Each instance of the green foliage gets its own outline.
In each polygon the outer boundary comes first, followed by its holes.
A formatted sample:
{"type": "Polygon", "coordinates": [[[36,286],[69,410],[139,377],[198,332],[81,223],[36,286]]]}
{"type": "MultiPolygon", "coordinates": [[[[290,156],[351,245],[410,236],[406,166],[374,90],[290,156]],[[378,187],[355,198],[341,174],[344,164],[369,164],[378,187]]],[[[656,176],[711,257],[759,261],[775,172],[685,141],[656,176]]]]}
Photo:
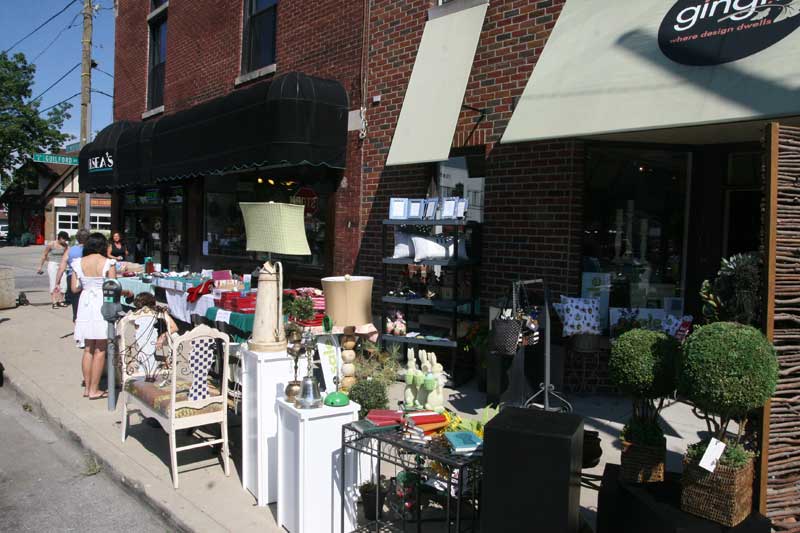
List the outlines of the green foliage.
{"type": "Polygon", "coordinates": [[[714,281],[707,280],[703,282],[700,294],[703,304],[703,315],[709,323],[719,320],[737,322],[750,325],[758,325],[760,318],[761,294],[761,260],[759,254],[755,253],[738,254],[722,260],[721,266],[714,281]]]}
{"type": "Polygon", "coordinates": [[[69,136],[60,132],[63,122],[69,118],[68,110],[72,106],[68,103],[60,104],[49,111],[45,117],[39,114],[41,100],[30,101],[35,73],[35,66],[27,63],[24,54],[16,54],[10,57],[5,53],[0,53],[0,185],[11,185],[11,174],[36,152],[56,152],[69,136]]]}
{"type": "Polygon", "coordinates": [[[641,329],[634,329],[622,334],[616,341],[612,347],[609,363],[609,371],[612,382],[624,393],[637,398],[660,398],[668,395],[675,389],[675,375],[679,349],[677,341],[664,333],[641,329]]]}
{"type": "Polygon", "coordinates": [[[355,362],[356,372],[355,376],[359,381],[371,379],[376,380],[382,383],[387,387],[396,380],[399,368],[398,359],[391,352],[362,350],[356,358],[355,362]]]}
{"type": "Polygon", "coordinates": [[[288,314],[295,320],[308,320],[314,317],[313,301],[308,297],[302,297],[290,298],[284,299],[283,308],[284,314],[288,314]]]}
{"type": "Polygon", "coordinates": [[[665,440],[663,430],[657,421],[649,420],[638,418],[631,418],[622,431],[620,437],[624,440],[631,443],[655,447],[661,446],[665,440]]]}
{"type": "Polygon", "coordinates": [[[388,405],[388,397],[386,384],[376,379],[359,380],[349,391],[349,398],[360,405],[361,409],[359,413],[360,418],[364,418],[371,409],[385,409],[388,405]]]}
{"type": "MultiPolygon", "coordinates": [[[[733,468],[739,468],[746,465],[748,461],[754,457],[753,452],[748,451],[740,443],[730,443],[727,444],[719,461],[719,464],[733,468]]],[[[708,439],[703,441],[689,445],[687,449],[686,457],[693,462],[699,462],[707,449],[708,443],[708,439]]]]}
{"type": "Polygon", "coordinates": [[[728,322],[717,322],[696,329],[689,337],[684,346],[678,390],[689,399],[700,410],[721,417],[724,427],[730,419],[741,419],[751,410],[761,406],[772,396],[776,388],[778,375],[778,366],[775,350],[760,331],[750,326],[728,322]]]}

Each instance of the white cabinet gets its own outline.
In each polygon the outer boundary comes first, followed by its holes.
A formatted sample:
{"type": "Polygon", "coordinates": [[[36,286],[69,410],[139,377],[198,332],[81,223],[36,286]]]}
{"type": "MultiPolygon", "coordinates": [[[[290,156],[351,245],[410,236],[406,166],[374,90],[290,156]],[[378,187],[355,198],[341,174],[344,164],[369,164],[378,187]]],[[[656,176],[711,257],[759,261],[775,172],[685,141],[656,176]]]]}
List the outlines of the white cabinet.
{"type": "Polygon", "coordinates": [[[242,439],[243,443],[242,474],[243,487],[255,496],[260,507],[276,501],[278,497],[277,484],[277,437],[278,417],[276,399],[283,397],[286,384],[293,378],[293,362],[286,352],[273,353],[267,352],[251,352],[243,344],[240,353],[243,363],[242,406],[242,439]]]}
{"type": "MultiPolygon", "coordinates": [[[[341,533],[341,489],[342,459],[341,450],[342,426],[358,419],[359,405],[353,402],[344,407],[324,407],[313,409],[299,409],[283,400],[278,400],[279,421],[278,440],[278,525],[293,533],[341,533]]],[[[348,450],[345,462],[348,484],[345,494],[345,509],[344,532],[354,531],[356,524],[356,485],[358,478],[356,464],[352,450],[348,450]]]]}

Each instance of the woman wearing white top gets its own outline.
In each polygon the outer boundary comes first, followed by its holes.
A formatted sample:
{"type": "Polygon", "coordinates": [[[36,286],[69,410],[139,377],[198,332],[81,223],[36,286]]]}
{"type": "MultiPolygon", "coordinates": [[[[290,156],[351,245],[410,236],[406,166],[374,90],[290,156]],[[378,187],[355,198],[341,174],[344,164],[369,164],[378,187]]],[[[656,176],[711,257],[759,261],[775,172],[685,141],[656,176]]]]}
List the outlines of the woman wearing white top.
{"type": "Polygon", "coordinates": [[[84,245],[82,258],[76,259],[71,264],[73,272],[71,283],[73,292],[81,291],[75,323],[74,338],[79,346],[83,345],[82,369],[85,385],[84,396],[92,400],[107,397],[107,393],[101,392],[98,387],[105,365],[108,329],[108,325],[102,316],[101,309],[103,301],[102,288],[103,282],[108,278],[116,278],[115,261],[106,257],[108,245],[107,239],[100,233],[92,233],[84,245]]]}
{"type": "Polygon", "coordinates": [[[64,294],[66,293],[66,284],[63,279],[57,284],[57,274],[61,260],[68,247],[69,235],[64,231],[60,231],[57,236],[57,240],[47,245],[45,248],[41,262],[37,273],[41,275],[44,271],[45,264],[47,264],[47,273],[48,273],[52,307],[54,309],[68,306],[63,301],[64,294]]]}

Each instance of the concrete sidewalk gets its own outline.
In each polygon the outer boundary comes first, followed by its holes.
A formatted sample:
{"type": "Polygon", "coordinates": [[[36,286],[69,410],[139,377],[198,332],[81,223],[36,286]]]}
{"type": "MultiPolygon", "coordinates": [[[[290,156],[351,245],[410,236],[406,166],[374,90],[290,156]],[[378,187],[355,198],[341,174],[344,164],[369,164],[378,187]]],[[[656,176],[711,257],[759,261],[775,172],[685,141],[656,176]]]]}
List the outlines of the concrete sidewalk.
{"type": "Polygon", "coordinates": [[[241,451],[232,448],[231,477],[225,477],[216,455],[204,448],[184,452],[179,455],[181,489],[173,489],[169,470],[168,437],[162,430],[143,424],[137,414],[131,414],[127,441],[123,444],[120,439],[120,410],[108,413],[106,401],[90,401],[82,397],[80,355],[72,340],[71,313],[66,309],[51,310],[46,291],[29,293],[32,305],[10,310],[0,310],[0,361],[5,367],[6,385],[10,385],[24,401],[74,438],[102,462],[106,471],[160,511],[172,517],[177,527],[184,530],[208,532],[223,531],[282,531],[276,524],[275,508],[256,508],[254,497],[242,488],[239,475],[241,451]]]}

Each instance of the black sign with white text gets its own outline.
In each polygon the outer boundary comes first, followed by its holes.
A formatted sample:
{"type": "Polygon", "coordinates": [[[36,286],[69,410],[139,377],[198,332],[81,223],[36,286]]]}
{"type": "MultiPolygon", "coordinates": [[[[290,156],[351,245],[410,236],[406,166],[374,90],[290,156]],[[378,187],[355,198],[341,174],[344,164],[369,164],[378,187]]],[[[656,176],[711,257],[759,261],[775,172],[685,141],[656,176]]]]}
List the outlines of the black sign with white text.
{"type": "Polygon", "coordinates": [[[678,0],[666,15],[659,30],[658,40],[661,51],[670,59],[681,64],[695,66],[712,66],[739,60],[765,50],[782,40],[800,27],[800,0],[678,0]]]}

